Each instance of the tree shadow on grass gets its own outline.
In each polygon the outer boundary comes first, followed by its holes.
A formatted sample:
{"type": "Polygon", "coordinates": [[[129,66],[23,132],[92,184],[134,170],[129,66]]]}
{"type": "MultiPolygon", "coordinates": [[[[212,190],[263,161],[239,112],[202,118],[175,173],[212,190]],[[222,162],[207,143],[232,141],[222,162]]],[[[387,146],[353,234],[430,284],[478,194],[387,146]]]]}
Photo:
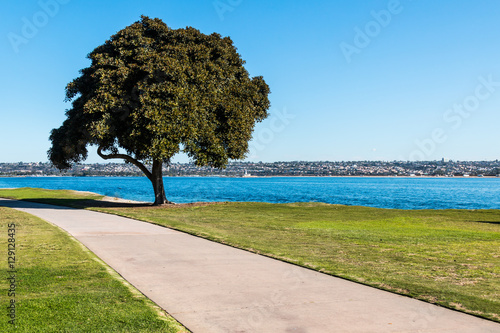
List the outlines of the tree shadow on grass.
{"type": "Polygon", "coordinates": [[[151,207],[154,205],[151,203],[136,203],[122,202],[118,201],[116,202],[103,200],[87,199],[46,199],[39,198],[35,199],[30,199],[25,201],[29,201],[48,204],[62,206],[81,209],[92,208],[128,208],[147,207],[151,207]]]}
{"type": "Polygon", "coordinates": [[[114,202],[102,200],[88,199],[51,198],[30,198],[28,199],[16,199],[13,201],[8,201],[4,202],[5,206],[13,208],[42,208],[44,207],[33,205],[29,205],[26,203],[36,203],[56,206],[61,209],[74,208],[78,209],[95,208],[126,208],[149,207],[153,207],[152,203],[142,203],[114,202]]]}
{"type": "Polygon", "coordinates": [[[41,204],[55,206],[50,208],[63,209],[76,209],[99,208],[184,208],[198,206],[204,206],[220,204],[224,204],[224,202],[200,202],[176,204],[153,205],[153,203],[137,202],[129,202],[94,199],[82,199],[60,198],[28,198],[26,199],[17,199],[5,201],[0,206],[4,205],[11,208],[47,208],[35,204],[41,204]],[[29,203],[33,203],[36,205],[29,205],[29,203]]]}
{"type": "Polygon", "coordinates": [[[482,223],[493,224],[500,225],[500,221],[473,221],[477,223],[482,223]]]}

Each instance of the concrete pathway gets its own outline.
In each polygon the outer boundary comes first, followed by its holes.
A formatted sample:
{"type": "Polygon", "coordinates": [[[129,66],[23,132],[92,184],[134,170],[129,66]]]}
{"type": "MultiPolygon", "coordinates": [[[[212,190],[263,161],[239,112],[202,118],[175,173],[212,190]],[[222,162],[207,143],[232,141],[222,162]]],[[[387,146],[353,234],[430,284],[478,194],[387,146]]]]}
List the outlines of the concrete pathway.
{"type": "Polygon", "coordinates": [[[192,331],[196,333],[225,332],[237,333],[254,332],[326,333],[331,332],[431,332],[475,333],[500,332],[500,324],[481,319],[323,274],[158,226],[108,214],[33,203],[0,199],[0,206],[10,207],[33,214],[62,228],[75,237],[138,289],[192,331]]]}

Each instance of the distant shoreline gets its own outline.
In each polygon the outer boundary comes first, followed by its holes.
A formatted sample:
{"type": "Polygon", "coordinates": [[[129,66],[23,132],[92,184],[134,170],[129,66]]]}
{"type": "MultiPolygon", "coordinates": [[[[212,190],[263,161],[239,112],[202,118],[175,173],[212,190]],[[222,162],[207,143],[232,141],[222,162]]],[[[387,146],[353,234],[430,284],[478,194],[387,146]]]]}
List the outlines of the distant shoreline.
{"type": "MultiPolygon", "coordinates": [[[[332,175],[328,176],[322,175],[280,175],[258,176],[241,176],[219,175],[181,175],[175,176],[169,175],[165,175],[164,178],[180,178],[184,177],[189,178],[263,178],[407,178],[416,179],[421,178],[444,179],[449,179],[458,178],[463,179],[480,178],[500,178],[499,176],[491,176],[487,175],[481,176],[440,176],[424,175],[406,176],[384,175],[332,175]]],[[[141,178],[146,176],[140,175],[86,175],[84,176],[78,175],[5,175],[0,175],[0,178],[30,178],[28,177],[37,178],[87,178],[104,177],[113,178],[124,177],[122,178],[131,177],[141,178]]]]}
{"type": "MultiPolygon", "coordinates": [[[[250,177],[463,177],[467,175],[471,177],[494,177],[500,175],[500,161],[495,161],[482,161],[470,162],[450,161],[392,162],[385,161],[317,162],[298,161],[294,162],[255,163],[247,162],[230,162],[225,169],[217,169],[206,166],[201,168],[192,163],[176,163],[166,164],[162,170],[165,177],[250,177]]],[[[75,164],[71,169],[64,171],[57,170],[54,166],[48,163],[21,163],[0,163],[0,176],[29,176],[60,177],[64,176],[91,177],[99,176],[118,177],[143,177],[143,173],[135,165],[119,163],[97,164],[75,164]]]]}

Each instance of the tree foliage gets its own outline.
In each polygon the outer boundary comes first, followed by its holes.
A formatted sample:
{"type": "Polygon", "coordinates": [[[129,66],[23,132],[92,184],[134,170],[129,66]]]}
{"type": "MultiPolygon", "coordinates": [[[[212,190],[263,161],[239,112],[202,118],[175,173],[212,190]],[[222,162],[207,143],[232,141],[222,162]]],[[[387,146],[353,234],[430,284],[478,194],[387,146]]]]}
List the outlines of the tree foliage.
{"type": "Polygon", "coordinates": [[[141,20],[120,31],[88,55],[92,65],[80,71],[81,75],[66,86],[66,100],[72,102],[72,108],[66,112],[67,118],[60,128],[52,130],[50,137],[52,146],[48,153],[50,161],[61,170],[87,158],[87,145],[96,145],[102,158],[121,158],[140,167],[151,180],[152,173],[144,165],[148,163],[157,164],[168,163],[174,155],[182,150],[199,166],[225,167],[230,159],[241,159],[245,157],[255,124],[267,117],[269,88],[262,77],[250,77],[231,39],[215,33],[207,35],[191,27],[183,29],[171,29],[159,19],[151,19],[142,15],[141,20]]]}

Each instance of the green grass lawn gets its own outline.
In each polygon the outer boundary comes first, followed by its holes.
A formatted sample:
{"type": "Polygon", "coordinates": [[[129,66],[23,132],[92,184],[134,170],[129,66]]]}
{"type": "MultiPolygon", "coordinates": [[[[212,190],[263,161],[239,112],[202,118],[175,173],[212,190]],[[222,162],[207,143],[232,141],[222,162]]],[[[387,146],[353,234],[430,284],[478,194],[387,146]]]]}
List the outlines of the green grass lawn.
{"type": "Polygon", "coordinates": [[[29,200],[37,202],[63,206],[82,207],[87,204],[91,204],[96,200],[101,200],[104,196],[89,192],[81,192],[69,190],[55,190],[27,188],[20,188],[16,189],[0,189],[0,197],[16,199],[29,200]]]}
{"type": "Polygon", "coordinates": [[[1,309],[0,332],[165,332],[187,332],[174,319],[164,313],[150,301],[127,283],[79,243],[58,228],[34,216],[11,209],[0,207],[1,234],[0,245],[5,257],[2,261],[2,278],[0,282],[1,293],[0,297],[1,309]],[[15,223],[16,264],[15,296],[9,296],[10,283],[7,279],[7,252],[8,226],[15,223]],[[11,300],[15,298],[16,314],[15,327],[9,323],[8,311],[7,307],[11,300]]]}
{"type": "MultiPolygon", "coordinates": [[[[487,318],[500,322],[500,210],[396,210],[311,203],[293,204],[227,203],[198,206],[180,205],[176,207],[105,207],[88,199],[79,203],[84,207],[143,220],[170,227],[240,248],[263,254],[330,274],[487,318]]],[[[0,196],[16,196],[27,199],[27,194],[20,194],[13,191],[0,191],[0,196]]],[[[36,192],[29,190],[31,198],[37,197],[36,192]]],[[[74,198],[73,204],[78,205],[78,199],[74,198]]]]}

